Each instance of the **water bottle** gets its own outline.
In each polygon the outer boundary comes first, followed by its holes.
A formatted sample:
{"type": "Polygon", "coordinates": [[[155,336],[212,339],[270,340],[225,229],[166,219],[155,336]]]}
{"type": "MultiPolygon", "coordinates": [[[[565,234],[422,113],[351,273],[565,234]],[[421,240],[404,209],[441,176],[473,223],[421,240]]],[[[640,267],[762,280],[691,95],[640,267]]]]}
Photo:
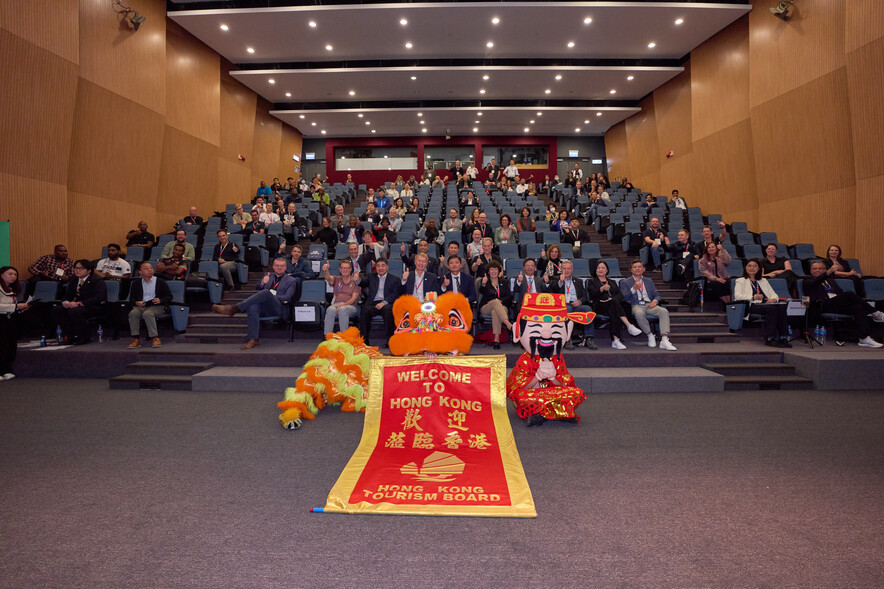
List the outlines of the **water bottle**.
{"type": "Polygon", "coordinates": [[[47,347],[47,343],[45,335],[41,335],[40,343],[40,347],[47,347]]]}
{"type": "Polygon", "coordinates": [[[58,344],[63,344],[64,339],[62,329],[59,324],[56,330],[56,339],[58,344]]]}
{"type": "Polygon", "coordinates": [[[814,330],[814,338],[818,343],[820,342],[821,330],[820,325],[817,325],[814,330]]]}
{"type": "Polygon", "coordinates": [[[99,343],[103,342],[103,329],[101,325],[99,324],[97,332],[97,336],[98,340],[99,343]]]}
{"type": "Polygon", "coordinates": [[[789,325],[788,328],[788,337],[790,341],[793,339],[793,333],[791,325],[789,325]]]}
{"type": "Polygon", "coordinates": [[[821,327],[820,336],[820,343],[821,345],[825,345],[826,341],[826,329],[824,325],[821,327]]]}

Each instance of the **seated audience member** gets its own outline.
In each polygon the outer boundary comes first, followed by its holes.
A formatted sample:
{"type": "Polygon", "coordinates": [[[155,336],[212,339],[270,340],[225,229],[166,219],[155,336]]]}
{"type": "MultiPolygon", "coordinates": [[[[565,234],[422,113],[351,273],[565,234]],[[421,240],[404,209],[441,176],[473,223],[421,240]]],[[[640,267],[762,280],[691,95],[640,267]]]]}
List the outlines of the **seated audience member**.
{"type": "Polygon", "coordinates": [[[33,276],[28,282],[31,283],[42,280],[48,280],[60,282],[66,282],[73,276],[73,265],[68,256],[68,251],[65,245],[55,245],[53,255],[44,255],[37,259],[28,269],[33,276]]]}
{"type": "Polygon", "coordinates": [[[651,194],[647,194],[645,198],[644,205],[648,213],[653,207],[657,206],[657,199],[651,194]]]}
{"type": "Polygon", "coordinates": [[[302,256],[303,252],[301,245],[296,244],[292,246],[290,259],[287,265],[286,273],[299,280],[307,280],[314,279],[317,275],[312,269],[311,263],[302,256]]]}
{"type": "Polygon", "coordinates": [[[660,268],[662,264],[662,254],[670,244],[670,240],[666,232],[660,229],[660,219],[657,217],[652,217],[648,227],[642,235],[644,245],[649,246],[651,255],[652,265],[648,268],[660,268]]]}
{"type": "Polygon", "coordinates": [[[686,210],[687,208],[685,200],[679,196],[679,192],[677,189],[672,191],[672,197],[671,201],[674,207],[682,210],[686,210]]]}
{"type": "Polygon", "coordinates": [[[272,192],[278,192],[284,188],[282,184],[281,185],[278,178],[274,178],[272,183],[270,187],[272,192]]]}
{"type": "Polygon", "coordinates": [[[616,282],[608,279],[609,268],[606,262],[600,260],[596,265],[594,276],[588,283],[588,295],[593,309],[597,314],[609,316],[609,328],[612,348],[620,350],[627,349],[620,339],[624,326],[630,335],[636,336],[642,333],[640,329],[630,323],[626,315],[622,304],[623,296],[616,282]]]}
{"type": "Polygon", "coordinates": [[[818,259],[811,263],[810,276],[803,278],[803,293],[813,301],[820,302],[820,312],[852,315],[854,322],[854,326],[860,339],[858,345],[862,347],[881,348],[882,344],[871,338],[871,327],[868,317],[871,313],[874,321],[879,322],[884,321],[884,313],[877,311],[873,313],[869,305],[855,293],[843,291],[835,280],[835,264],[827,268],[824,260],[818,259]]]}
{"type": "Polygon", "coordinates": [[[477,230],[479,231],[483,239],[488,237],[493,239],[494,233],[494,229],[487,222],[487,215],[483,212],[478,213],[477,223],[473,227],[471,232],[477,230]]]}
{"type": "Polygon", "coordinates": [[[263,196],[258,196],[255,200],[254,204],[250,210],[250,211],[258,211],[259,215],[262,213],[265,207],[265,200],[263,196]]]}
{"type": "Polygon", "coordinates": [[[410,204],[407,209],[406,214],[416,214],[421,219],[423,219],[424,212],[420,205],[419,199],[417,197],[413,197],[410,204]]]}
{"type": "Polygon", "coordinates": [[[602,193],[596,192],[591,194],[588,208],[584,213],[587,222],[592,222],[597,218],[601,211],[609,210],[611,207],[611,203],[610,198],[605,199],[602,193]]]}
{"type": "Polygon", "coordinates": [[[97,277],[105,279],[113,279],[118,280],[124,278],[129,278],[131,275],[131,268],[129,263],[120,257],[121,248],[118,244],[112,243],[107,245],[107,257],[100,260],[96,265],[94,273],[97,277]]]}
{"type": "Polygon", "coordinates": [[[251,349],[260,345],[260,317],[286,316],[285,304],[290,303],[296,293],[297,280],[285,273],[287,264],[285,258],[277,257],[272,264],[272,272],[267,273],[256,285],[257,292],[246,299],[234,305],[213,305],[212,309],[217,313],[233,317],[237,312],[246,312],[248,317],[247,326],[247,340],[240,349],[251,349]]]}
{"type": "Polygon", "coordinates": [[[293,202],[288,204],[286,211],[282,216],[281,219],[283,226],[283,235],[286,240],[291,240],[292,243],[297,242],[300,238],[299,228],[300,218],[297,212],[296,206],[293,202]]]}
{"type": "Polygon", "coordinates": [[[161,258],[158,262],[155,273],[160,278],[167,281],[180,280],[185,280],[189,269],[189,264],[184,258],[184,247],[180,243],[176,243],[173,248],[172,256],[168,258],[161,258]]]}
{"type": "Polygon", "coordinates": [[[387,207],[391,206],[394,201],[400,197],[398,187],[404,186],[404,180],[402,184],[393,184],[386,190],[385,194],[387,202],[386,208],[387,207]]]}
{"type": "Polygon", "coordinates": [[[418,239],[425,239],[430,243],[434,243],[441,246],[444,242],[444,235],[439,230],[436,225],[436,220],[433,218],[428,218],[418,233],[418,239]]]}
{"type": "Polygon", "coordinates": [[[325,334],[334,332],[335,319],[338,319],[339,331],[343,332],[349,327],[350,319],[357,315],[357,309],[356,305],[361,293],[359,273],[354,267],[353,262],[349,259],[343,259],[340,264],[340,275],[333,277],[329,272],[329,265],[326,261],[323,267],[324,279],[333,289],[333,299],[326,311],[324,325],[325,334]]]}
{"type": "Polygon", "coordinates": [[[466,255],[471,259],[481,254],[482,252],[482,236],[480,230],[473,230],[471,233],[472,240],[466,245],[466,255]]]}
{"type": "Polygon", "coordinates": [[[311,241],[318,241],[326,245],[328,252],[328,257],[333,260],[335,253],[335,249],[339,241],[338,236],[340,233],[331,227],[330,219],[327,217],[322,217],[321,225],[311,237],[311,241]]]}
{"type": "Polygon", "coordinates": [[[436,274],[428,271],[429,257],[426,253],[419,253],[414,256],[414,266],[413,270],[406,267],[401,280],[403,295],[412,295],[423,301],[426,293],[431,292],[440,292],[441,288],[441,282],[436,274]]]}
{"type": "Polygon", "coordinates": [[[538,269],[542,274],[546,274],[551,280],[555,277],[559,276],[562,272],[561,265],[563,259],[560,244],[551,244],[546,250],[542,251],[542,257],[538,263],[538,269]]]}
{"type": "Polygon", "coordinates": [[[65,293],[62,298],[60,305],[53,306],[51,315],[53,322],[62,328],[62,332],[76,345],[90,343],[89,328],[87,324],[88,319],[102,314],[102,305],[106,300],[106,287],[103,280],[92,274],[92,263],[88,260],[82,259],[76,261],[73,265],[74,278],[68,281],[65,293]]]}
{"type": "Polygon", "coordinates": [[[503,214],[500,218],[500,227],[496,228],[494,234],[494,241],[496,245],[505,244],[516,244],[518,240],[517,232],[511,223],[511,217],[507,214],[503,214]]]}
{"type": "Polygon", "coordinates": [[[273,207],[269,204],[265,206],[263,212],[259,216],[258,220],[266,226],[275,223],[280,223],[281,220],[278,214],[274,212],[273,207]]]}
{"type": "MultiPolygon", "coordinates": [[[[561,264],[563,272],[558,276],[558,280],[551,280],[549,287],[549,292],[565,295],[566,303],[568,312],[587,312],[592,311],[588,295],[582,280],[573,276],[573,262],[568,259],[564,259],[561,264]]],[[[575,329],[576,345],[586,347],[592,350],[598,349],[594,341],[594,326],[591,322],[589,325],[575,324],[575,329]]],[[[575,344],[570,340],[565,343],[565,349],[572,349],[575,344]]]]}
{"type": "Polygon", "coordinates": [[[427,257],[428,264],[426,269],[431,273],[439,277],[439,261],[433,257],[429,255],[429,242],[425,239],[418,241],[416,256],[408,256],[405,244],[401,244],[400,249],[400,256],[406,269],[415,270],[415,262],[417,255],[422,254],[427,257]]]}
{"type": "Polygon", "coordinates": [[[578,207],[578,196],[587,196],[588,198],[589,193],[580,179],[575,182],[575,187],[570,196],[565,209],[575,214],[581,214],[577,207],[578,207]]]}
{"type": "Polygon", "coordinates": [[[461,202],[461,208],[470,207],[478,207],[479,205],[478,199],[472,190],[468,190],[466,194],[462,197],[461,202]]]}
{"type": "Polygon", "coordinates": [[[240,258],[240,250],[236,243],[230,242],[228,234],[226,230],[222,229],[217,232],[219,242],[214,246],[212,259],[218,262],[219,268],[219,272],[225,285],[229,289],[234,289],[238,281],[238,273],[236,263],[240,258]],[[234,278],[235,274],[237,276],[236,281],[234,278]]]}
{"type": "Polygon", "coordinates": [[[788,348],[792,347],[788,340],[786,305],[778,303],[779,297],[766,279],[762,277],[761,261],[757,259],[749,259],[745,266],[743,276],[736,279],[734,287],[734,300],[747,303],[745,316],[747,320],[750,314],[762,315],[764,319],[765,333],[765,345],[773,347],[788,348]]]}
{"type": "Polygon", "coordinates": [[[339,204],[335,206],[334,215],[329,219],[331,227],[339,231],[344,227],[349,224],[349,216],[344,214],[344,206],[339,204]]]}
{"type": "Polygon", "coordinates": [[[482,252],[477,256],[471,259],[471,274],[476,278],[483,278],[487,273],[488,265],[493,261],[497,261],[502,266],[502,259],[493,253],[494,243],[493,238],[487,237],[482,239],[482,252]]]}
{"type": "Polygon", "coordinates": [[[474,278],[462,270],[463,261],[458,255],[454,254],[447,257],[447,265],[448,271],[443,274],[442,292],[451,292],[464,295],[472,305],[477,303],[477,296],[474,278]]]}
{"type": "Polygon", "coordinates": [[[835,271],[834,274],[835,278],[844,278],[852,281],[854,285],[854,289],[857,295],[862,298],[865,294],[863,283],[862,276],[856,269],[851,268],[851,266],[846,260],[842,258],[842,250],[840,246],[833,244],[828,247],[827,252],[827,256],[823,260],[826,265],[827,270],[834,267],[835,271]]]}
{"type": "Polygon", "coordinates": [[[328,215],[330,211],[330,206],[331,202],[330,197],[325,191],[324,187],[319,185],[313,193],[312,200],[319,203],[320,210],[320,214],[324,215],[328,215]]]}
{"type": "Polygon", "coordinates": [[[188,215],[179,220],[179,227],[182,227],[186,225],[192,225],[201,226],[203,223],[203,218],[197,214],[197,207],[191,205],[188,215]]]}
{"type": "Polygon", "coordinates": [[[343,259],[350,261],[355,272],[370,273],[376,260],[373,249],[369,248],[360,253],[360,245],[351,242],[348,246],[348,257],[343,259]]]}
{"type": "Polygon", "coordinates": [[[761,260],[762,266],[762,274],[764,278],[781,278],[785,280],[789,291],[793,295],[797,293],[796,287],[797,283],[797,275],[793,272],[791,264],[786,258],[781,257],[777,257],[778,249],[776,243],[770,243],[765,246],[765,257],[761,260]]]}
{"type": "Polygon", "coordinates": [[[375,203],[376,199],[375,189],[370,187],[369,187],[366,195],[365,202],[370,203],[375,203]]]}
{"type": "Polygon", "coordinates": [[[373,232],[375,240],[386,247],[395,241],[395,232],[390,227],[390,219],[387,217],[381,218],[380,227],[375,228],[373,232]]]}
{"type": "Polygon", "coordinates": [[[366,211],[359,219],[364,222],[369,221],[374,225],[379,223],[381,217],[373,203],[369,203],[366,208],[366,211]]]}
{"type": "Polygon", "coordinates": [[[720,300],[726,304],[730,302],[730,276],[727,268],[731,261],[731,257],[728,252],[719,245],[709,242],[704,253],[699,260],[699,269],[701,274],[706,280],[704,297],[707,302],[720,300]]]}
{"type": "Polygon", "coordinates": [[[578,218],[575,218],[570,221],[570,225],[563,229],[560,239],[562,244],[570,244],[572,248],[573,257],[580,257],[581,244],[590,242],[589,234],[580,229],[580,223],[578,218]]]}
{"type": "Polygon", "coordinates": [[[371,345],[369,341],[372,317],[382,316],[384,324],[384,343],[392,336],[395,327],[392,312],[392,305],[401,293],[401,277],[388,273],[388,261],[382,258],[377,261],[375,267],[376,272],[367,274],[360,274],[361,278],[358,286],[367,292],[362,314],[360,330],[364,337],[366,345],[371,345]]]}
{"type": "Polygon", "coordinates": [[[346,242],[360,244],[362,241],[362,235],[364,231],[363,226],[359,223],[359,219],[354,215],[350,215],[347,226],[342,226],[339,231],[340,235],[340,240],[343,244],[346,242]]]}
{"type": "Polygon", "coordinates": [[[163,346],[157,331],[157,317],[165,313],[167,306],[172,302],[172,293],[166,281],[156,276],[153,266],[147,262],[142,262],[139,267],[140,279],[134,279],[131,285],[129,298],[134,304],[128,315],[130,330],[133,339],[127,348],[136,348],[141,347],[140,332],[140,325],[143,320],[148,332],[148,337],[152,338],[152,347],[157,348],[163,346]]]}
{"type": "Polygon", "coordinates": [[[500,262],[493,259],[487,266],[486,273],[480,281],[479,298],[479,309],[482,314],[491,315],[492,320],[493,348],[496,350],[500,349],[500,340],[501,329],[504,325],[508,331],[512,330],[512,325],[509,319],[507,310],[512,303],[512,294],[509,287],[509,280],[502,276],[502,266],[500,262]]]}
{"type": "Polygon", "coordinates": [[[463,228],[463,221],[458,216],[458,210],[453,208],[449,210],[449,217],[442,223],[442,232],[452,232],[450,231],[462,232],[463,228]]]}
{"type": "Polygon", "coordinates": [[[551,225],[557,221],[559,217],[555,204],[550,203],[547,210],[544,218],[547,222],[551,224],[551,225]]]}
{"type": "Polygon", "coordinates": [[[648,335],[648,347],[656,347],[657,343],[647,318],[648,315],[658,318],[661,336],[660,349],[673,351],[677,348],[672,345],[669,339],[670,329],[669,311],[659,304],[661,299],[651,279],[642,277],[646,268],[640,260],[634,260],[631,265],[631,277],[621,280],[619,284],[623,300],[631,306],[631,311],[641,331],[648,335]]]}
{"type": "Polygon", "coordinates": [[[134,246],[153,247],[156,241],[154,235],[148,231],[148,224],[144,221],[139,221],[137,226],[138,228],[127,233],[126,238],[127,240],[126,247],[134,246]]]}
{"type": "Polygon", "coordinates": [[[251,219],[239,233],[246,236],[250,236],[255,233],[262,234],[266,232],[266,227],[264,223],[260,221],[261,211],[253,209],[250,214],[251,219]]]}
{"type": "Polygon", "coordinates": [[[720,232],[718,236],[713,236],[712,230],[709,225],[704,226],[702,230],[703,242],[701,248],[702,252],[706,252],[709,244],[713,243],[717,245],[728,242],[728,238],[725,223],[720,221],[718,225],[720,232]]]}
{"type": "Polygon", "coordinates": [[[235,211],[232,217],[232,221],[234,225],[239,225],[239,230],[232,227],[228,228],[234,232],[240,232],[245,229],[246,225],[250,222],[252,218],[250,214],[244,212],[242,204],[235,204],[235,211]]]}
{"type": "Polygon", "coordinates": [[[182,229],[180,229],[175,232],[175,239],[166,243],[161,254],[160,258],[167,258],[172,256],[172,251],[175,244],[179,243],[183,245],[185,249],[184,259],[191,261],[195,261],[195,249],[193,245],[187,241],[187,233],[182,229]]]}
{"type": "Polygon", "coordinates": [[[390,200],[388,196],[383,188],[378,190],[378,194],[374,204],[379,211],[382,212],[387,209],[390,205],[390,200]]]}
{"type": "Polygon", "coordinates": [[[690,240],[690,235],[689,231],[685,229],[678,230],[678,237],[676,243],[670,243],[666,249],[673,255],[673,280],[682,280],[687,283],[694,280],[694,265],[693,260],[699,258],[699,254],[697,248],[690,240]]]}
{"type": "Polygon", "coordinates": [[[536,232],[536,224],[532,216],[531,210],[527,207],[523,207],[516,224],[516,228],[518,232],[536,232]]]}
{"type": "Polygon", "coordinates": [[[516,312],[520,309],[525,294],[532,293],[549,292],[550,279],[548,275],[537,271],[536,263],[534,259],[528,258],[523,263],[523,269],[516,278],[514,291],[516,312]]]}
{"type": "MultiPolygon", "coordinates": [[[[443,257],[446,261],[447,266],[447,258],[451,257],[452,255],[460,258],[462,263],[462,267],[466,267],[467,263],[465,258],[461,252],[461,245],[459,241],[452,240],[447,244],[446,253],[443,257]]],[[[440,259],[440,266],[442,265],[442,261],[440,259]]]]}
{"type": "Polygon", "coordinates": [[[367,231],[363,233],[363,243],[359,248],[359,255],[363,262],[359,266],[362,271],[369,272],[373,269],[374,262],[379,259],[387,257],[386,247],[384,243],[379,243],[375,240],[372,232],[367,231]],[[371,256],[364,256],[367,252],[371,256]]]}
{"type": "Polygon", "coordinates": [[[266,185],[265,181],[262,180],[256,192],[256,196],[270,196],[273,192],[271,188],[266,185]]]}

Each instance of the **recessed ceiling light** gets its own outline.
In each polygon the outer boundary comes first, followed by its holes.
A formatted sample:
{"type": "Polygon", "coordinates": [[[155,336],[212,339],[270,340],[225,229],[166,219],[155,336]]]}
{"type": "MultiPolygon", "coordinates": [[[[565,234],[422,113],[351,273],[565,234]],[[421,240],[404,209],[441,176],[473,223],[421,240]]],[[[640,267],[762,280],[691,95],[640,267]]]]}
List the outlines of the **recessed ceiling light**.
{"type": "Polygon", "coordinates": [[[387,155],[382,156],[385,158],[383,159],[388,159],[389,156],[387,155]]]}
{"type": "Polygon", "coordinates": [[[611,89],[610,92],[610,94],[616,94],[616,89],[611,89]]]}
{"type": "Polygon", "coordinates": [[[372,129],[371,132],[372,133],[376,133],[376,130],[372,129]]]}
{"type": "Polygon", "coordinates": [[[365,125],[368,126],[372,125],[371,124],[370,121],[365,121],[365,125]]]}
{"type": "Polygon", "coordinates": [[[601,112],[597,112],[596,115],[597,116],[602,116],[602,113],[601,112]]]}
{"type": "Polygon", "coordinates": [[[404,26],[408,24],[408,23],[407,19],[403,18],[399,20],[400,25],[404,26]]]}
{"type": "Polygon", "coordinates": [[[255,53],[255,49],[251,47],[247,47],[246,51],[251,54],[253,54],[255,53]]]}
{"type": "Polygon", "coordinates": [[[487,75],[483,75],[482,79],[486,81],[489,80],[490,76],[486,74],[487,75]]]}
{"type": "Polygon", "coordinates": [[[586,120],[585,119],[584,124],[590,124],[590,120],[586,120]]]}
{"type": "Polygon", "coordinates": [[[418,117],[422,117],[423,115],[422,113],[418,112],[417,115],[418,117]]]}
{"type": "Polygon", "coordinates": [[[351,96],[355,96],[355,91],[353,90],[351,90],[347,93],[351,96]]]}
{"type": "Polygon", "coordinates": [[[220,27],[221,30],[224,31],[228,31],[229,29],[228,25],[224,24],[221,24],[220,27]]]}
{"type": "Polygon", "coordinates": [[[413,46],[414,45],[410,42],[406,42],[405,44],[405,48],[407,49],[411,49],[413,46]]]}
{"type": "Polygon", "coordinates": [[[324,130],[321,130],[321,134],[326,134],[326,130],[322,129],[324,130]]]}
{"type": "Polygon", "coordinates": [[[494,47],[494,43],[491,41],[490,41],[486,43],[486,47],[488,48],[492,48],[494,47]]]}
{"type": "Polygon", "coordinates": [[[529,124],[535,124],[535,120],[529,120],[529,124]]]}
{"type": "Polygon", "coordinates": [[[311,126],[315,126],[318,124],[315,122],[311,122],[311,126]]]}
{"type": "Polygon", "coordinates": [[[535,114],[538,116],[542,116],[543,114],[543,113],[539,111],[535,114]]]}
{"type": "Polygon", "coordinates": [[[271,84],[275,84],[275,79],[270,78],[272,79],[268,79],[268,83],[271,84]]]}
{"type": "Polygon", "coordinates": [[[628,80],[626,81],[630,81],[634,80],[634,76],[631,75],[626,78],[628,80]]]}
{"type": "Polygon", "coordinates": [[[530,128],[526,127],[525,127],[523,131],[526,133],[530,132],[530,128]]]}
{"type": "Polygon", "coordinates": [[[500,18],[495,16],[491,19],[492,24],[496,25],[500,23],[500,18]]]}
{"type": "Polygon", "coordinates": [[[679,18],[675,20],[675,25],[679,25],[683,24],[684,20],[681,18],[679,18]]]}
{"type": "Polygon", "coordinates": [[[480,89],[479,92],[481,94],[485,94],[485,89],[480,89]]]}
{"type": "Polygon", "coordinates": [[[363,118],[364,116],[364,114],[362,113],[358,113],[358,118],[363,118]]]}
{"type": "Polygon", "coordinates": [[[571,48],[575,47],[575,43],[574,41],[570,41],[567,43],[567,47],[570,48],[571,48]]]}
{"type": "Polygon", "coordinates": [[[477,112],[477,116],[481,116],[479,117],[483,116],[483,113],[482,112],[477,112]]]}
{"type": "Polygon", "coordinates": [[[562,79],[562,75],[560,74],[558,75],[556,75],[555,78],[557,81],[562,79]]]}
{"type": "Polygon", "coordinates": [[[584,24],[589,24],[592,22],[592,18],[591,17],[587,17],[583,19],[584,24]]]}
{"type": "Polygon", "coordinates": [[[478,127],[474,127],[473,130],[474,133],[479,131],[479,128],[478,127]]]}
{"type": "Polygon", "coordinates": [[[331,44],[327,44],[325,47],[326,50],[328,51],[332,51],[333,47],[331,44]]]}
{"type": "Polygon", "coordinates": [[[417,80],[417,77],[416,76],[412,76],[409,78],[413,81],[417,80]]]}
{"type": "Polygon", "coordinates": [[[423,124],[427,124],[425,122],[425,120],[422,120],[418,122],[423,125],[423,124]]]}
{"type": "Polygon", "coordinates": [[[300,119],[305,119],[305,115],[302,114],[300,115],[299,116],[300,119]]]}
{"type": "Polygon", "coordinates": [[[291,92],[286,92],[285,95],[286,97],[290,97],[292,96],[291,92]]]}
{"type": "Polygon", "coordinates": [[[543,92],[545,92],[545,94],[549,94],[551,93],[551,89],[547,89],[543,92]]]}
{"type": "Polygon", "coordinates": [[[578,133],[581,131],[581,128],[577,127],[579,128],[575,128],[575,132],[578,133]]]}
{"type": "Polygon", "coordinates": [[[653,42],[648,43],[648,48],[654,48],[656,45],[656,43],[652,41],[653,42]]]}
{"type": "Polygon", "coordinates": [[[475,120],[474,123],[475,124],[479,124],[480,122],[479,120],[475,120]]]}
{"type": "Polygon", "coordinates": [[[422,128],[422,133],[426,133],[428,131],[427,128],[422,128]]]}
{"type": "Polygon", "coordinates": [[[308,22],[309,27],[311,28],[315,28],[317,27],[317,23],[316,22],[311,20],[311,21],[308,22]]]}

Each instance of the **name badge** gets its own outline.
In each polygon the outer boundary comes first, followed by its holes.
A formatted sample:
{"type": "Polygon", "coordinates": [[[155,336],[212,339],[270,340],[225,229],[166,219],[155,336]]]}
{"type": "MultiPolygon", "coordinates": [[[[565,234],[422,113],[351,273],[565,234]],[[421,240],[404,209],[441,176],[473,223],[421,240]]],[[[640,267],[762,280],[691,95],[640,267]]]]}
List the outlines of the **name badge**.
{"type": "Polygon", "coordinates": [[[277,294],[277,290],[275,289],[270,289],[270,291],[275,297],[277,294]]]}
{"type": "Polygon", "coordinates": [[[835,298],[837,295],[834,293],[830,293],[832,292],[828,293],[827,294],[830,299],[832,298],[835,298]]]}
{"type": "Polygon", "coordinates": [[[55,272],[56,276],[61,277],[65,276],[64,275],[64,270],[61,268],[57,268],[55,272]]]}
{"type": "Polygon", "coordinates": [[[637,304],[640,306],[644,306],[648,303],[643,299],[640,299],[637,304]]]}
{"type": "Polygon", "coordinates": [[[689,253],[688,252],[684,252],[683,251],[682,256],[683,259],[688,257],[689,255],[689,253]]]}

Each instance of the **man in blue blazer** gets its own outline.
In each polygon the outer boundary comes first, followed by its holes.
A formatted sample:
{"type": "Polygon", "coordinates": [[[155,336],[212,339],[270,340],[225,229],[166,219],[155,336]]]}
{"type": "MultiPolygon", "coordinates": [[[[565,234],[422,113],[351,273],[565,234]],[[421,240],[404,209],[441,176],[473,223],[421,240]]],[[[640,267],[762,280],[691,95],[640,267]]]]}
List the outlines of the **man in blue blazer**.
{"type": "Polygon", "coordinates": [[[242,345],[242,349],[250,349],[259,346],[260,318],[278,315],[284,315],[288,312],[286,306],[291,303],[295,295],[298,280],[286,273],[287,263],[285,259],[280,257],[275,259],[272,264],[273,272],[266,274],[256,285],[257,293],[235,305],[213,305],[213,311],[230,316],[242,311],[247,312],[248,318],[247,336],[249,341],[242,345]]]}
{"type": "Polygon", "coordinates": [[[429,261],[428,255],[424,253],[419,253],[415,255],[414,262],[415,267],[413,271],[406,269],[403,274],[401,282],[403,295],[413,295],[424,301],[427,292],[435,292],[440,293],[442,284],[438,276],[428,271],[427,268],[429,261]]]}
{"type": "Polygon", "coordinates": [[[355,215],[350,215],[348,225],[339,227],[340,240],[342,243],[351,242],[356,243],[357,245],[362,243],[362,238],[364,229],[359,220],[355,215]]]}
{"type": "Polygon", "coordinates": [[[675,351],[676,349],[669,340],[670,322],[668,310],[659,305],[661,298],[656,289],[652,280],[643,276],[645,269],[644,264],[639,260],[634,260],[631,265],[631,276],[623,280],[619,284],[624,301],[628,302],[631,306],[632,312],[640,329],[648,336],[648,347],[656,347],[656,339],[651,330],[647,317],[649,315],[659,318],[661,336],[660,349],[675,351]]]}
{"type": "Polygon", "coordinates": [[[442,292],[452,292],[459,293],[465,296],[471,305],[477,304],[477,295],[475,285],[475,279],[470,275],[462,270],[463,261],[458,255],[450,255],[447,260],[448,272],[443,275],[442,292]]]}
{"type": "Polygon", "coordinates": [[[371,321],[374,316],[382,316],[384,323],[385,341],[389,339],[392,335],[395,327],[392,312],[392,305],[402,292],[401,277],[388,273],[388,262],[384,257],[376,261],[375,268],[376,272],[368,275],[360,273],[361,279],[359,286],[367,293],[365,299],[360,328],[366,345],[370,345],[369,341],[371,321]]]}

